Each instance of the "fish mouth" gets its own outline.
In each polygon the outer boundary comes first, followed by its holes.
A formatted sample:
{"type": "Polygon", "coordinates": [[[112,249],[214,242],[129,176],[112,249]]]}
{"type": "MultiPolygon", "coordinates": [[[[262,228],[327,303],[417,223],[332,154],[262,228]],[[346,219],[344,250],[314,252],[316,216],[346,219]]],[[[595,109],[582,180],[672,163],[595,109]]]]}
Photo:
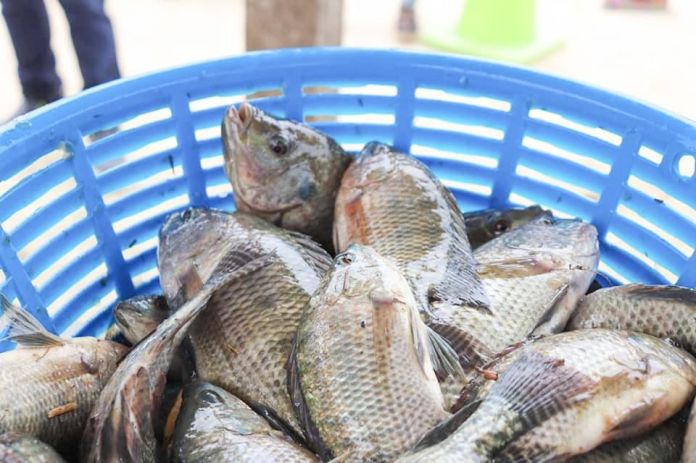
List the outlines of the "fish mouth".
{"type": "Polygon", "coordinates": [[[254,116],[254,108],[249,104],[244,102],[239,105],[239,109],[232,106],[227,110],[226,117],[226,127],[235,129],[234,132],[236,132],[237,138],[246,133],[254,116]]]}

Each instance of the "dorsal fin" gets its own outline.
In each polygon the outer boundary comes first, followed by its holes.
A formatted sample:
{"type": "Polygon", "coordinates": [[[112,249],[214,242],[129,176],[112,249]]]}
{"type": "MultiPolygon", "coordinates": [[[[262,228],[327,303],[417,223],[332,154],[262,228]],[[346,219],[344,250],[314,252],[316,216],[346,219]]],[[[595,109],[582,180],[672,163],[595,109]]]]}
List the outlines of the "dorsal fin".
{"type": "Polygon", "coordinates": [[[4,295],[0,294],[0,333],[7,330],[7,334],[0,339],[1,340],[7,340],[15,342],[22,347],[35,348],[64,345],[67,341],[51,333],[35,318],[27,311],[11,303],[4,295]]]}

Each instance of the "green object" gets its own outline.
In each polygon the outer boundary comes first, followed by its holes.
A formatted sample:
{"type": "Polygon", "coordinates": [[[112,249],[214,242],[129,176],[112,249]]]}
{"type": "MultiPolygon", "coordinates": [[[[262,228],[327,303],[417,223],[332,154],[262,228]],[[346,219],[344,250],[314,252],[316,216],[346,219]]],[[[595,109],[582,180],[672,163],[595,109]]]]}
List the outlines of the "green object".
{"type": "Polygon", "coordinates": [[[481,56],[506,61],[528,63],[536,60],[561,45],[563,41],[538,35],[536,20],[536,0],[466,0],[461,17],[454,29],[426,31],[423,35],[423,41],[433,47],[455,52],[481,56]]]}

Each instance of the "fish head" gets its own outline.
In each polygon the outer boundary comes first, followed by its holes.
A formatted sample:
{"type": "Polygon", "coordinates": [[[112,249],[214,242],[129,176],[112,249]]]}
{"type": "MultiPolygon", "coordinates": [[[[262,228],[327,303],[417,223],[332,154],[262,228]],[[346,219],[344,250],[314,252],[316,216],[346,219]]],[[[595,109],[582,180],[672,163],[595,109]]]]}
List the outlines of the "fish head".
{"type": "Polygon", "coordinates": [[[160,230],[157,254],[161,286],[165,296],[172,309],[176,309],[179,302],[177,296],[183,288],[185,293],[186,280],[193,270],[202,284],[211,276],[219,257],[224,254],[232,244],[229,238],[245,232],[234,214],[212,209],[191,207],[169,216],[160,230]]]}
{"type": "Polygon", "coordinates": [[[123,334],[130,343],[136,344],[152,332],[168,315],[168,307],[164,298],[158,297],[146,296],[133,298],[120,302],[114,307],[113,312],[114,317],[123,334]]]}
{"type": "Polygon", "coordinates": [[[561,219],[550,216],[542,216],[523,226],[504,235],[499,238],[507,249],[514,253],[524,254],[526,253],[554,268],[584,269],[595,271],[599,256],[599,248],[597,230],[592,224],[574,219],[561,219]]]}
{"type": "Polygon", "coordinates": [[[539,206],[531,206],[526,208],[522,208],[502,210],[489,210],[484,216],[484,226],[489,232],[491,236],[498,236],[504,233],[518,228],[540,217],[552,217],[551,212],[543,209],[539,206]]]}
{"type": "Polygon", "coordinates": [[[310,127],[293,121],[277,119],[245,102],[237,107],[230,107],[225,115],[222,126],[224,149],[224,169],[232,184],[238,209],[258,215],[275,224],[308,234],[307,229],[317,221],[332,220],[335,197],[341,178],[350,158],[334,140],[310,127]]]}
{"type": "Polygon", "coordinates": [[[362,189],[370,187],[372,185],[381,183],[391,178],[397,173],[398,165],[398,157],[403,155],[388,145],[377,141],[373,141],[366,144],[363,149],[346,171],[342,180],[341,188],[350,190],[355,188],[362,189]]]}

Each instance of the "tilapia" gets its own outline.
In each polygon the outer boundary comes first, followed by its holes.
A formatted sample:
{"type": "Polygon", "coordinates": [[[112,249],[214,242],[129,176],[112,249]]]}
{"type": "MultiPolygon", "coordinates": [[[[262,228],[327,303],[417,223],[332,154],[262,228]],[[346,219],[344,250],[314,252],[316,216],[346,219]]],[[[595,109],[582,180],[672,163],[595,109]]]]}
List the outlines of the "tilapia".
{"type": "Polygon", "coordinates": [[[5,463],[65,463],[65,460],[51,447],[35,437],[27,435],[10,433],[0,434],[0,462],[5,463]]]}
{"type": "Polygon", "coordinates": [[[147,295],[143,296],[137,296],[120,302],[113,308],[113,315],[118,326],[125,337],[131,344],[135,345],[156,329],[156,328],[169,314],[169,309],[166,301],[163,296],[153,295],[147,295]]]}
{"type": "MultiPolygon", "coordinates": [[[[568,332],[543,338],[510,353],[514,358],[503,371],[487,372],[493,384],[474,413],[443,441],[433,444],[438,433],[444,429],[451,430],[445,426],[426,437],[414,452],[398,460],[404,462],[477,461],[556,461],[587,452],[604,443],[619,439],[635,437],[658,425],[676,413],[692,398],[696,384],[696,360],[689,354],[662,340],[644,334],[596,329],[568,332]]],[[[453,421],[462,420],[455,414],[453,421]]]]}
{"type": "MultiPolygon", "coordinates": [[[[489,311],[482,311],[478,306],[435,303],[431,326],[450,341],[461,357],[462,363],[471,378],[472,369],[480,366],[511,345],[524,340],[531,335],[544,335],[561,331],[580,298],[584,295],[595,275],[599,257],[596,229],[590,224],[574,220],[564,220],[551,217],[541,217],[525,225],[496,238],[477,249],[474,254],[479,264],[478,269],[481,282],[490,299],[489,311]]],[[[456,401],[469,378],[460,383],[451,377],[443,381],[442,387],[448,409],[457,410],[456,401]]]]}
{"type": "Polygon", "coordinates": [[[505,233],[520,227],[539,217],[545,216],[548,217],[553,216],[551,212],[535,205],[523,208],[495,209],[488,209],[484,210],[467,212],[463,214],[468,239],[472,249],[476,249],[487,242],[505,233]]]}
{"type": "Polygon", "coordinates": [[[640,332],[663,338],[670,338],[691,353],[696,355],[696,291],[690,288],[674,286],[631,284],[597,290],[582,299],[568,324],[568,329],[598,328],[621,329],[640,332]]]}
{"type": "Polygon", "coordinates": [[[570,459],[569,463],[673,463],[679,461],[682,450],[682,446],[686,424],[685,419],[678,414],[663,424],[644,434],[633,438],[618,440],[601,446],[589,452],[570,459]]]}
{"type": "MultiPolygon", "coordinates": [[[[173,299],[185,302],[170,316],[161,323],[153,333],[138,344],[121,363],[101,394],[91,413],[81,444],[81,461],[87,463],[107,461],[128,461],[149,462],[158,461],[158,447],[155,435],[155,423],[158,417],[167,375],[175,352],[187,334],[189,327],[206,307],[218,288],[231,284],[235,280],[260,271],[271,263],[268,255],[253,254],[247,251],[254,248],[254,241],[238,248],[231,246],[226,253],[207,263],[213,270],[203,279],[193,262],[180,262],[176,277],[180,283],[180,296],[173,299]]],[[[191,220],[177,218],[169,221],[165,226],[170,233],[187,233],[191,220]]]]}
{"type": "Polygon", "coordinates": [[[172,301],[180,290],[175,270],[187,262],[197,268],[204,281],[210,275],[208,261],[220,258],[215,255],[225,253],[229,247],[253,255],[272,256],[272,263],[263,269],[218,289],[207,310],[191,327],[190,338],[198,374],[201,379],[222,387],[240,398],[265,416],[274,416],[301,437],[302,429],[295,415],[287,390],[287,361],[303,308],[331,265],[331,258],[320,246],[304,235],[280,229],[256,217],[240,212],[231,214],[217,211],[189,209],[189,224],[183,233],[163,233],[159,250],[162,286],[168,299],[172,301]]]}
{"type": "Polygon", "coordinates": [[[200,382],[188,385],[184,392],[183,407],[178,419],[173,441],[173,462],[214,462],[247,463],[266,462],[309,463],[318,461],[315,455],[303,448],[279,431],[272,428],[267,421],[257,414],[241,400],[221,388],[208,383],[200,382]]]}
{"type": "Polygon", "coordinates": [[[337,252],[343,251],[352,243],[369,245],[382,256],[394,259],[414,290],[419,309],[428,318],[433,302],[443,301],[450,304],[467,304],[487,308],[489,301],[476,274],[476,266],[467,237],[464,220],[453,196],[446,188],[421,162],[382,143],[369,142],[345,172],[337,195],[334,225],[334,244],[337,252]]]}
{"type": "Polygon", "coordinates": [[[238,108],[230,107],[223,119],[222,128],[226,174],[231,181],[238,210],[251,213],[281,227],[309,235],[327,248],[331,250],[331,227],[333,220],[335,198],[341,178],[351,158],[334,139],[306,125],[294,121],[278,119],[246,103],[242,103],[238,108]]]}
{"type": "Polygon", "coordinates": [[[90,412],[100,392],[116,368],[118,362],[128,349],[120,344],[89,337],[69,339],[62,338],[48,332],[35,318],[0,295],[0,333],[9,328],[7,339],[17,342],[16,350],[0,353],[0,434],[9,432],[32,435],[60,451],[70,453],[76,448],[90,412]]]}
{"type": "Polygon", "coordinates": [[[523,340],[531,334],[542,335],[551,334],[562,330],[580,298],[584,295],[595,275],[599,257],[596,229],[590,224],[579,221],[541,217],[482,246],[474,254],[481,283],[490,299],[489,310],[484,312],[477,306],[443,304],[439,303],[434,307],[432,324],[440,333],[453,340],[455,349],[466,357],[477,360],[486,352],[496,354],[509,345],[523,340]],[[464,344],[457,344],[456,339],[461,339],[464,344]]]}
{"type": "Polygon", "coordinates": [[[289,387],[312,447],[325,459],[338,458],[343,462],[390,461],[411,446],[433,426],[447,418],[434,369],[454,373],[458,365],[457,356],[445,342],[421,321],[412,291],[394,263],[381,257],[372,248],[355,245],[336,257],[333,269],[310,300],[299,328],[293,353],[290,358],[289,387]]]}

